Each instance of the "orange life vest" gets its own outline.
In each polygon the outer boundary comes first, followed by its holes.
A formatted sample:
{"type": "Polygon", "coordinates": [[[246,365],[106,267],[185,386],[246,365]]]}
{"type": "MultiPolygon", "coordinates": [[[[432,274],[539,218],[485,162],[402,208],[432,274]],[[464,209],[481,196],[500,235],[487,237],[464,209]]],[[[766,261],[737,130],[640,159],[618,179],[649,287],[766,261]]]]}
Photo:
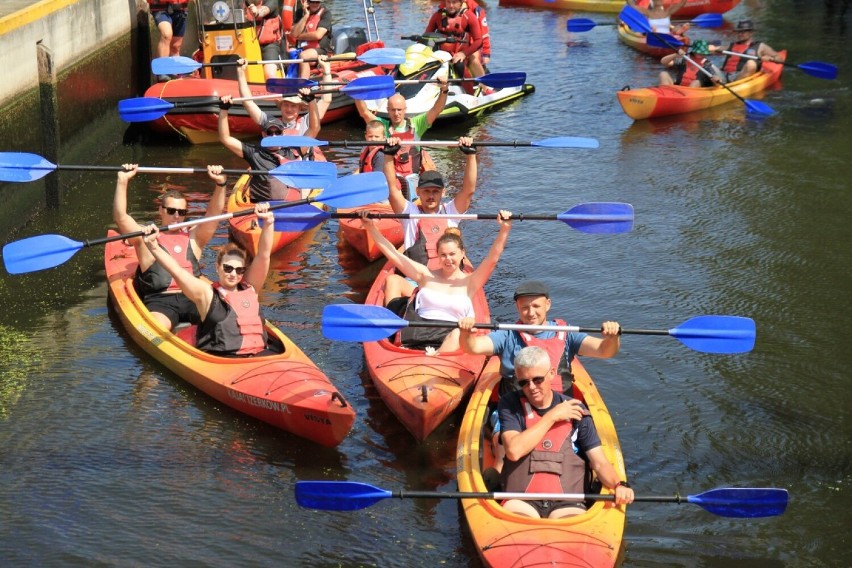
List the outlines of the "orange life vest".
{"type": "MultiPolygon", "coordinates": [[[[756,56],[760,42],[752,41],[748,42],[732,43],[729,47],[727,51],[733,51],[733,52],[756,56]]],[[[737,56],[728,55],[725,60],[722,69],[725,73],[730,73],[739,72],[748,60],[748,59],[737,56]]],[[[759,68],[760,61],[756,60],[759,68]]]]}
{"type": "MultiPolygon", "coordinates": [[[[246,21],[255,21],[255,26],[256,36],[260,45],[265,45],[280,42],[283,37],[283,23],[280,16],[273,16],[269,15],[256,20],[246,6],[245,13],[246,21]]],[[[260,0],[258,7],[264,6],[263,0],[260,0]]]]}

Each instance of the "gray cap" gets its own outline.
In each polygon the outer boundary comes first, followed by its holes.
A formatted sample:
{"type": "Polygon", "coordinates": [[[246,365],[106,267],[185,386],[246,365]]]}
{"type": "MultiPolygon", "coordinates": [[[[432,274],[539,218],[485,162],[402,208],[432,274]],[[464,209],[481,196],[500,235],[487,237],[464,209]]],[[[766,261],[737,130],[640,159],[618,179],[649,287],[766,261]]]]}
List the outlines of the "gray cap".
{"type": "Polygon", "coordinates": [[[543,296],[549,299],[549,289],[547,285],[541,281],[529,280],[519,284],[514,293],[513,299],[516,300],[520,297],[527,296],[543,296]]]}
{"type": "Polygon", "coordinates": [[[443,178],[439,172],[434,170],[429,170],[422,173],[419,177],[417,187],[432,188],[437,188],[444,189],[444,183],[443,178]]]}

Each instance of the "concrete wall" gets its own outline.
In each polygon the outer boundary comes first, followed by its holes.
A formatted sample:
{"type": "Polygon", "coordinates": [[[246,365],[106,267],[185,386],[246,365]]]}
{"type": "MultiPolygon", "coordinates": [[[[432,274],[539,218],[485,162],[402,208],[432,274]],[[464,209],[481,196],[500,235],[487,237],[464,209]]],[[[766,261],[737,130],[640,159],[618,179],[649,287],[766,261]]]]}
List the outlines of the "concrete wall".
{"type": "Polygon", "coordinates": [[[54,52],[57,70],[61,71],[95,52],[100,48],[127,34],[136,23],[138,10],[136,0],[44,0],[36,3],[22,3],[22,9],[0,17],[0,51],[2,58],[3,79],[0,83],[0,107],[16,96],[36,87],[38,83],[36,55],[36,44],[40,41],[54,52]]]}

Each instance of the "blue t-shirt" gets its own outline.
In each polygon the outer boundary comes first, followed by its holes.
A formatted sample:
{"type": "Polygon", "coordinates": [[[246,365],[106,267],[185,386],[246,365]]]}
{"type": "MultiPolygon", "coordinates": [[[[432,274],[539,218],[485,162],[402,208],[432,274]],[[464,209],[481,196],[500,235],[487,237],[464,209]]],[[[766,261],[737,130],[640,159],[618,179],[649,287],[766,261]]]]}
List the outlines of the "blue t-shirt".
{"type": "MultiPolygon", "coordinates": [[[[513,391],[501,396],[498,406],[498,413],[502,432],[513,431],[521,432],[526,429],[525,418],[525,412],[521,401],[522,391],[513,391]]],[[[575,454],[580,455],[584,460],[586,452],[601,445],[593,420],[590,415],[586,415],[580,421],[575,423],[570,437],[575,454]]],[[[571,400],[571,397],[557,392],[553,392],[553,401],[547,409],[538,409],[533,407],[536,413],[541,416],[558,404],[566,400],[571,400]]]]}
{"type": "MultiPolygon", "coordinates": [[[[514,360],[520,350],[526,346],[517,331],[511,330],[495,330],[488,335],[492,342],[494,355],[500,355],[501,363],[501,376],[505,378],[514,378],[514,360]]],[[[567,334],[565,352],[566,362],[570,363],[577,353],[583,341],[588,335],[587,333],[571,332],[567,334]]],[[[539,339],[549,339],[555,337],[558,332],[544,331],[533,335],[539,339]]],[[[548,321],[546,325],[556,325],[556,322],[548,321]]]]}

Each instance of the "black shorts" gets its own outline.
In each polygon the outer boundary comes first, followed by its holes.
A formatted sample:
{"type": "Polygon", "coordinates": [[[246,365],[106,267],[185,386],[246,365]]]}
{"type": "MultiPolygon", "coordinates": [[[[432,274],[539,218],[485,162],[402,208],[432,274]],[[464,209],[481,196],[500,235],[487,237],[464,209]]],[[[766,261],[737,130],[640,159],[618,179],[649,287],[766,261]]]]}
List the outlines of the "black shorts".
{"type": "Polygon", "coordinates": [[[548,518],[551,513],[557,510],[570,507],[580,509],[584,511],[586,510],[585,504],[580,502],[563,501],[555,500],[544,501],[538,500],[526,500],[525,502],[534,508],[539,514],[541,518],[548,518]]]}
{"type": "Polygon", "coordinates": [[[182,293],[169,293],[167,294],[158,294],[147,296],[143,301],[149,311],[164,314],[170,321],[173,329],[180,323],[185,323],[196,324],[200,322],[200,317],[196,306],[182,293]]]}

